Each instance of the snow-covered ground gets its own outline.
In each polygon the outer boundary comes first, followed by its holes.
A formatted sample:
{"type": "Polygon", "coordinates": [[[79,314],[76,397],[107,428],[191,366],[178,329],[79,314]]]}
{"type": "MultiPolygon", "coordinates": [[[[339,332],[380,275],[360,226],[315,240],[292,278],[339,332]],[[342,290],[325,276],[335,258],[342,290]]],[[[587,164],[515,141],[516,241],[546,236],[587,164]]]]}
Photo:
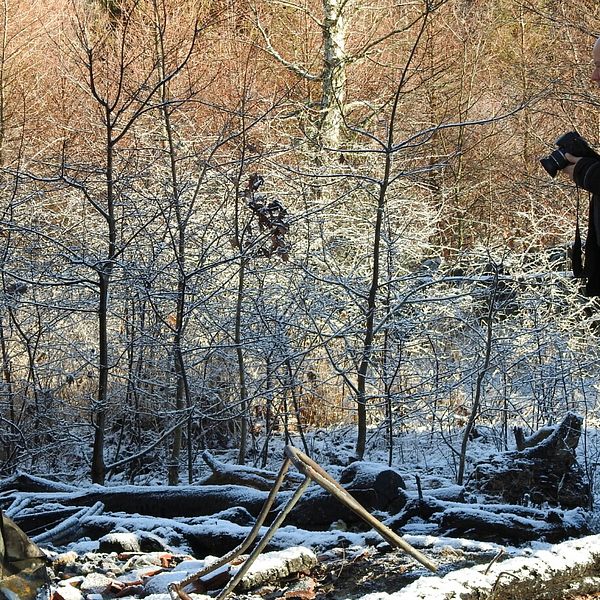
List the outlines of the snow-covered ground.
{"type": "MultiPolygon", "coordinates": [[[[371,592],[368,578],[357,582],[350,597],[366,600],[403,599],[470,598],[476,588],[489,591],[502,585],[502,579],[526,579],[525,572],[544,580],[557,571],[581,568],[581,564],[594,565],[600,560],[600,537],[594,535],[556,545],[538,541],[519,547],[467,539],[432,535],[430,524],[421,519],[415,519],[402,528],[403,539],[441,566],[434,575],[398,550],[393,551],[401,556],[404,579],[387,578],[389,588],[384,584],[371,592]]],[[[456,464],[448,450],[448,440],[430,432],[412,432],[397,440],[392,453],[392,466],[404,479],[409,495],[417,496],[417,476],[424,491],[455,488],[456,464]]],[[[301,547],[316,553],[325,564],[337,555],[335,548],[342,548],[348,565],[362,561],[385,565],[389,548],[375,532],[346,527],[344,523],[336,522],[327,531],[314,531],[284,524],[272,540],[280,550],[301,547]]],[[[213,559],[202,556],[189,556],[173,567],[154,574],[149,565],[128,569],[118,565],[114,556],[102,574],[112,576],[114,581],[123,583],[137,577],[144,585],[135,594],[121,597],[131,599],[168,600],[167,584],[179,581],[213,559]]],[[[335,479],[352,459],[354,447],[352,428],[318,432],[308,437],[309,453],[335,479]]],[[[134,514],[112,515],[116,531],[153,532],[168,544],[170,520],[134,514]]],[[[85,578],[92,574],[80,573],[53,587],[61,592],[54,600],[104,600],[115,597],[99,589],[107,583],[103,579],[96,588],[84,585],[85,578]]],[[[82,557],[98,556],[100,545],[98,540],[80,539],[58,546],[50,544],[45,546],[41,537],[40,544],[53,558],[70,553],[82,557]]],[[[468,464],[499,453],[498,440],[492,435],[482,435],[471,442],[468,451],[468,464]]],[[[236,532],[243,538],[252,528],[216,517],[202,521],[203,529],[216,538],[236,532]]],[[[390,454],[382,435],[374,432],[370,439],[366,459],[373,463],[387,464],[390,454]]],[[[583,466],[595,463],[596,435],[588,432],[578,449],[579,461],[583,466]]],[[[266,468],[277,471],[284,457],[282,440],[273,440],[266,468]]],[[[235,450],[215,453],[221,461],[235,465],[235,450]]],[[[9,514],[27,510],[26,493],[19,498],[9,514]]],[[[39,511],[56,509],[56,499],[49,494],[44,504],[36,506],[39,511]]],[[[166,551],[182,556],[190,554],[190,547],[167,546],[166,551]]],[[[577,510],[560,512],[562,519],[582,519],[582,511],[577,510]]],[[[145,483],[169,493],[169,488],[156,479],[145,483]]],[[[89,558],[87,569],[101,571],[98,560],[89,558]]],[[[584,514],[593,528],[596,520],[592,511],[584,514]]],[[[199,463],[199,480],[210,473],[199,463]]],[[[110,487],[123,489],[121,481],[110,481],[110,487]]],[[[478,510],[478,506],[465,504],[461,510],[478,510]]],[[[340,594],[348,593],[348,582],[340,587],[340,594]]],[[[333,591],[327,597],[342,599],[333,591]]],[[[376,514],[384,521],[390,515],[376,514]]],[[[93,518],[103,520],[101,513],[93,518]]],[[[263,526],[259,536],[267,531],[263,526]]]]}

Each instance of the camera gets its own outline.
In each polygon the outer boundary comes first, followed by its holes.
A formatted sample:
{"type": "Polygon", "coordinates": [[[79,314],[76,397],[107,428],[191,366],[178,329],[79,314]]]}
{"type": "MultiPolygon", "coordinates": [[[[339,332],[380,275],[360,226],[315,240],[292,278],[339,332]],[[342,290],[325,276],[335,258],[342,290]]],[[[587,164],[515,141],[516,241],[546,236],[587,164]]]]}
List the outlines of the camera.
{"type": "Polygon", "coordinates": [[[548,156],[539,160],[541,164],[551,177],[555,177],[559,171],[565,168],[570,164],[565,155],[565,152],[578,157],[594,157],[600,159],[600,155],[593,150],[584,139],[576,131],[572,131],[565,134],[558,138],[554,144],[558,147],[548,156]]]}

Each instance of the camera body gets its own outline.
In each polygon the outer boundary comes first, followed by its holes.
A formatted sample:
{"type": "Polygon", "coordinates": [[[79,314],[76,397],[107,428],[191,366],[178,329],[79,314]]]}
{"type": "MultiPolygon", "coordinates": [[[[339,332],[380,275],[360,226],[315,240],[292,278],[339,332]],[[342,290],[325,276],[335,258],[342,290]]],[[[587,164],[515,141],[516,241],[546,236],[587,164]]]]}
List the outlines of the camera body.
{"type": "Polygon", "coordinates": [[[600,159],[600,155],[593,150],[584,139],[576,131],[572,131],[565,134],[558,138],[555,143],[557,147],[549,156],[540,159],[541,164],[551,177],[555,177],[559,171],[565,168],[570,164],[565,155],[565,152],[578,157],[592,157],[600,159]]]}

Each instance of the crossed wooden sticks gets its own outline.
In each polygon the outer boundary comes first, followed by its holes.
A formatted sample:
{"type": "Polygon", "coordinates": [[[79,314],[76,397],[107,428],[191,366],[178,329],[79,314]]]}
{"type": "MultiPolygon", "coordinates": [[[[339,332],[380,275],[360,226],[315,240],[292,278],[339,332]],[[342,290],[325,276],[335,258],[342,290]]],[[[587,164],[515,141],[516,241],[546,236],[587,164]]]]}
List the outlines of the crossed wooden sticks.
{"type": "Polygon", "coordinates": [[[289,444],[284,450],[285,458],[274,484],[251,531],[243,542],[217,561],[190,575],[178,583],[171,583],[168,587],[172,600],[192,600],[183,588],[230,562],[248,549],[256,538],[274,502],[290,464],[294,465],[306,478],[298,487],[246,560],[215,599],[223,600],[234,590],[250,567],[266,546],[292,509],[299,500],[311,481],[314,481],[352,510],[393,546],[398,547],[434,573],[437,569],[437,565],[405,541],[393,531],[372,515],[320,466],[306,455],[289,444]]]}

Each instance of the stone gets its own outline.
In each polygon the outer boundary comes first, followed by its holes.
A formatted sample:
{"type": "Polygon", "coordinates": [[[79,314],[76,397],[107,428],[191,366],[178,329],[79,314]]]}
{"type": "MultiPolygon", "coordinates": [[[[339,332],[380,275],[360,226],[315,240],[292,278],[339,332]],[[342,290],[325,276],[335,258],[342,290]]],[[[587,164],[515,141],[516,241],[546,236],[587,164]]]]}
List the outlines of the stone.
{"type": "Polygon", "coordinates": [[[140,539],[138,535],[134,533],[124,532],[117,532],[105,535],[99,539],[99,552],[111,553],[112,552],[120,553],[127,552],[140,552],[141,548],[140,539]]]}
{"type": "Polygon", "coordinates": [[[53,600],[83,600],[83,595],[80,590],[70,585],[64,585],[57,587],[54,591],[53,600]]]}
{"type": "Polygon", "coordinates": [[[89,600],[89,596],[95,594],[102,594],[110,590],[112,579],[100,573],[91,573],[85,577],[85,578],[81,585],[81,589],[82,593],[87,594],[89,600]]]}
{"type": "Polygon", "coordinates": [[[163,539],[157,535],[151,532],[146,532],[142,531],[135,534],[138,538],[140,549],[141,551],[146,553],[151,552],[164,552],[169,551],[169,547],[163,539]]]}
{"type": "Polygon", "coordinates": [[[287,600],[313,600],[316,596],[316,584],[315,580],[309,577],[303,577],[298,581],[289,586],[283,593],[283,597],[287,600]]]}
{"type": "MultiPolygon", "coordinates": [[[[276,582],[297,573],[307,573],[318,564],[318,560],[314,552],[307,547],[296,546],[281,551],[267,552],[258,556],[240,582],[238,588],[244,590],[255,588],[267,583],[276,582]]],[[[231,571],[232,577],[235,573],[235,566],[231,571]]]]}

